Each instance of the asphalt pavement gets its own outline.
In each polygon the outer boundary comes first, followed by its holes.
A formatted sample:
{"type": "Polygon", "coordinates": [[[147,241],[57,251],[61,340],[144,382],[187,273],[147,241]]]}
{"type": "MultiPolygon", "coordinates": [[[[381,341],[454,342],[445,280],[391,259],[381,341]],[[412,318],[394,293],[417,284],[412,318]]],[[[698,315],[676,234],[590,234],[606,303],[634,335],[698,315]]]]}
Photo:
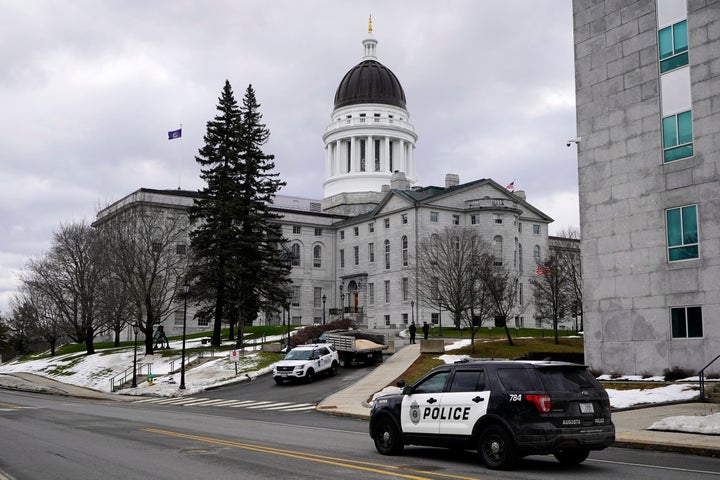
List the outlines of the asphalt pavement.
{"type": "MultiPolygon", "coordinates": [[[[612,418],[616,428],[616,441],[614,446],[619,447],[687,453],[716,457],[720,455],[720,435],[710,435],[691,433],[646,430],[655,422],[666,417],[707,415],[720,412],[720,405],[713,403],[690,402],[655,406],[613,412],[612,418]]],[[[324,399],[317,407],[318,411],[336,415],[367,419],[370,414],[369,401],[375,393],[395,383],[420,354],[420,344],[412,344],[400,347],[381,364],[373,369],[358,382],[324,399]]],[[[15,373],[11,374],[0,374],[0,388],[38,392],[84,398],[121,401],[129,401],[138,400],[138,396],[129,396],[102,392],[66,384],[44,377],[26,373],[15,373]]]]}

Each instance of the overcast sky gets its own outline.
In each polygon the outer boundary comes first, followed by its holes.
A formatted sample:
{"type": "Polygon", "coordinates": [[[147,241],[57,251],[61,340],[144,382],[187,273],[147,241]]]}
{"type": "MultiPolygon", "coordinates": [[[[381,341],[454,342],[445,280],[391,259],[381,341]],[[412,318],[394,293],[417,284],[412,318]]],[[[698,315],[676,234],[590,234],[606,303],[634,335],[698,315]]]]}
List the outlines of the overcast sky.
{"type": "Polygon", "coordinates": [[[227,78],[239,103],[248,84],[253,84],[271,138],[264,151],[276,155],[276,169],[288,185],[279,193],[321,199],[324,174],[324,147],[321,136],[330,121],[335,91],[343,75],[362,59],[368,16],[372,14],[378,60],[393,71],[405,89],[410,119],[418,135],[415,158],[419,185],[443,185],[446,172],[459,174],[461,183],[488,177],[503,185],[515,180],[516,190],[525,190],[529,202],[554,219],[550,233],[578,225],[576,147],[567,148],[566,140],[575,136],[572,16],[570,0],[364,1],[230,1],[102,1],[0,0],[0,156],[0,313],[9,314],[8,303],[26,261],[48,250],[54,232],[63,223],[94,219],[98,209],[141,187],[198,189],[202,186],[194,159],[227,78]],[[183,125],[183,138],[168,142],[167,132],[183,125]]]}

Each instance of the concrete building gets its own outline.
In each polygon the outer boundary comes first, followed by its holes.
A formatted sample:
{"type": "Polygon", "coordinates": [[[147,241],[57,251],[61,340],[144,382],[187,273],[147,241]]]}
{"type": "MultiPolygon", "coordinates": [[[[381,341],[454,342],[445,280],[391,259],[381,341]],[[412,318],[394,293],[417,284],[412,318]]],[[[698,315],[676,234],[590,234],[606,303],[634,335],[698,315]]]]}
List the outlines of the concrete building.
{"type": "MultiPolygon", "coordinates": [[[[701,0],[644,0],[621,2],[613,0],[573,0],[575,54],[579,184],[583,266],[586,362],[603,372],[660,373],[673,365],[698,371],[720,354],[720,182],[720,2],[701,0]]],[[[717,362],[709,371],[720,371],[717,362]]]]}
{"type": "MultiPolygon", "coordinates": [[[[527,308],[515,318],[512,326],[535,326],[529,281],[537,265],[548,251],[548,225],[552,219],[528,203],[523,192],[513,192],[488,178],[461,184],[458,175],[448,173],[443,186],[417,186],[414,152],[417,136],[409,120],[405,94],[397,77],[377,60],[377,44],[370,25],[367,38],[363,41],[364,55],[361,62],[347,72],[336,91],[330,124],[322,135],[325,145],[324,199],[318,200],[280,195],[275,198],[273,209],[282,215],[282,232],[293,255],[291,278],[293,291],[289,315],[292,325],[311,324],[336,318],[342,312],[360,325],[372,328],[403,328],[412,321],[439,324],[443,319],[441,311],[423,301],[413,289],[415,272],[411,262],[422,239],[449,226],[465,226],[478,229],[483,239],[493,246],[498,262],[521,273],[519,302],[527,308]]],[[[194,191],[140,189],[99,213],[98,221],[118,213],[118,207],[143,200],[161,206],[192,205],[194,191]]],[[[165,326],[172,335],[182,328],[182,304],[165,326]]],[[[188,333],[208,329],[192,319],[188,324],[188,333]]],[[[282,316],[258,318],[259,323],[281,324],[282,316]]]]}

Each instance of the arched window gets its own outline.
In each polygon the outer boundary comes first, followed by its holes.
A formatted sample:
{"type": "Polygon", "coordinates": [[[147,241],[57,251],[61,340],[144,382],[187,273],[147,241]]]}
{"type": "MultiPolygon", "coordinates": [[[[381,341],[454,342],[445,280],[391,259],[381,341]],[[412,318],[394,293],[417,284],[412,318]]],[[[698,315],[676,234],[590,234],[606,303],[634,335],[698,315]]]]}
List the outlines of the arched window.
{"type": "Polygon", "coordinates": [[[390,269],[390,242],[387,238],[384,242],[385,252],[385,269],[390,269]]]}
{"type": "Polygon", "coordinates": [[[401,240],[402,254],[402,265],[407,267],[408,263],[408,241],[407,236],[403,236],[401,240]]]}
{"type": "Polygon", "coordinates": [[[494,244],[493,251],[494,261],[494,265],[499,266],[503,265],[503,240],[502,236],[494,236],[494,244]]]}
{"type": "Polygon", "coordinates": [[[322,250],[320,245],[316,245],[313,249],[313,266],[316,268],[321,268],[322,266],[322,250]]]}
{"type": "Polygon", "coordinates": [[[535,245],[533,249],[533,253],[535,264],[538,265],[541,263],[540,248],[540,246],[539,245],[535,245]]]}
{"type": "Polygon", "coordinates": [[[291,248],[292,256],[291,266],[300,266],[301,264],[301,253],[300,244],[296,243],[294,243],[291,248]]]}

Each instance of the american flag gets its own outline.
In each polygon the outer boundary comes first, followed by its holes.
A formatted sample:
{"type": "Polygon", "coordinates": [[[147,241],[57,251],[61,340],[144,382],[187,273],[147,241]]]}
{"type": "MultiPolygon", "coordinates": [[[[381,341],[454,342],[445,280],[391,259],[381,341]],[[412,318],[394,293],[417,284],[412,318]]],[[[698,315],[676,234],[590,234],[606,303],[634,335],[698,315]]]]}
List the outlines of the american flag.
{"type": "Polygon", "coordinates": [[[505,187],[507,188],[505,189],[512,190],[510,191],[514,190],[514,181],[513,181],[505,187]]]}
{"type": "Polygon", "coordinates": [[[536,276],[540,276],[550,272],[550,268],[545,264],[541,264],[536,267],[535,272],[536,276]]]}

